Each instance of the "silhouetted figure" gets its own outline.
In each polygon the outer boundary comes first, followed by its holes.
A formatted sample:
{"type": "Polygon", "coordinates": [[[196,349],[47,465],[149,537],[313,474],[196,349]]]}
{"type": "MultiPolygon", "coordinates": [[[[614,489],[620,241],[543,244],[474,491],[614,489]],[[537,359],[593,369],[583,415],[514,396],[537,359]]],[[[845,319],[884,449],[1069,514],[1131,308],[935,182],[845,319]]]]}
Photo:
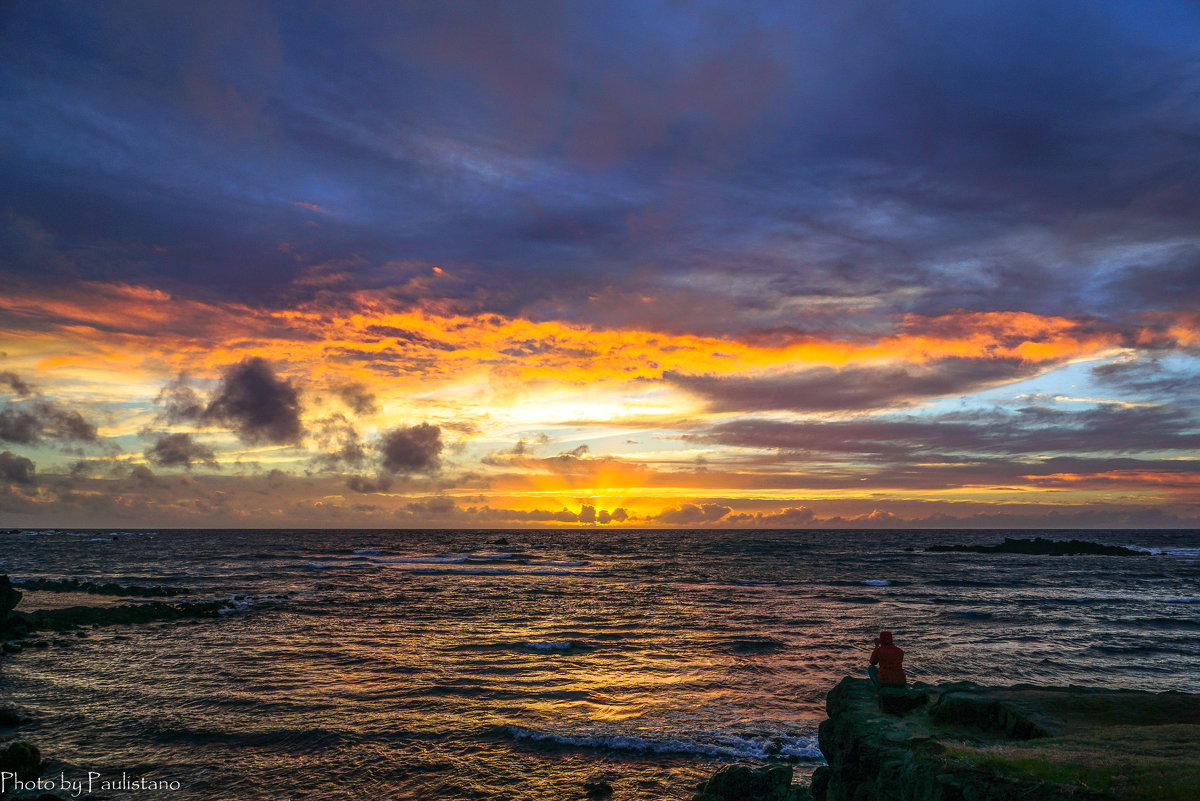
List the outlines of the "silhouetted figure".
{"type": "Polygon", "coordinates": [[[874,649],[871,654],[867,671],[873,685],[876,690],[882,687],[898,687],[902,688],[906,686],[906,676],[902,666],[903,658],[903,651],[893,644],[893,637],[891,631],[883,631],[876,640],[874,649]]]}

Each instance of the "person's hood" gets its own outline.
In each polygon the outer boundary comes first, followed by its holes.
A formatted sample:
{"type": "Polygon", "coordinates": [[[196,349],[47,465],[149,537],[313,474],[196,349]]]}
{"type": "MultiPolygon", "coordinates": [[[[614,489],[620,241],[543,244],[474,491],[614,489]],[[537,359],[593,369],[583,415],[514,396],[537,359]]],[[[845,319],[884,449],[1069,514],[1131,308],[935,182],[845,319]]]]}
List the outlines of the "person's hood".
{"type": "Polygon", "coordinates": [[[885,645],[893,645],[893,634],[889,631],[882,631],[879,637],[880,644],[885,645]]]}

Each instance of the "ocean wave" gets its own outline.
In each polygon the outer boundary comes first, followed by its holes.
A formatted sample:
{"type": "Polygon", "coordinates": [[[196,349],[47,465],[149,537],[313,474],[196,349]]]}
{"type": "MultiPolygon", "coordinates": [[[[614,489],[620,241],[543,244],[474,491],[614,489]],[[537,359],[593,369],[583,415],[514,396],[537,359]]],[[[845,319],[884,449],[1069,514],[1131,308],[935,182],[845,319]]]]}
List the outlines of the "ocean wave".
{"type": "Polygon", "coordinates": [[[1163,599],[1163,603],[1177,603],[1181,604],[1194,603],[1200,603],[1200,597],[1180,597],[1182,598],[1163,599]]]}
{"type": "Polygon", "coordinates": [[[869,586],[877,586],[882,587],[891,586],[892,582],[888,580],[862,580],[861,584],[869,586]]]}
{"type": "Polygon", "coordinates": [[[963,617],[974,619],[992,619],[993,613],[982,610],[970,608],[958,608],[946,610],[942,614],[963,617]]]}
{"type": "Polygon", "coordinates": [[[823,757],[813,735],[755,736],[747,738],[735,735],[705,734],[699,738],[666,736],[659,738],[617,733],[600,733],[589,735],[573,735],[540,731],[510,724],[504,727],[508,735],[515,740],[555,746],[563,746],[643,753],[692,755],[727,760],[747,758],[760,759],[776,756],[815,760],[823,757]]]}
{"type": "Polygon", "coordinates": [[[360,556],[373,555],[381,555],[382,551],[377,550],[373,549],[357,549],[352,551],[352,554],[360,556]]]}
{"type": "Polygon", "coordinates": [[[1155,555],[1159,555],[1194,558],[1200,558],[1200,547],[1170,547],[1156,548],[1133,545],[1125,545],[1126,548],[1144,553],[1155,555]]]}
{"type": "Polygon", "coordinates": [[[218,615],[225,616],[244,612],[256,607],[279,604],[288,600],[286,597],[270,595],[256,597],[236,596],[227,600],[227,607],[217,610],[218,615]]]}
{"type": "Polygon", "coordinates": [[[525,647],[540,651],[566,651],[571,649],[576,644],[572,641],[568,640],[567,641],[549,642],[529,642],[524,644],[525,647]]]}
{"type": "Polygon", "coordinates": [[[516,570],[505,568],[475,568],[453,569],[419,568],[408,571],[415,575],[507,575],[516,573],[516,570]]]}
{"type": "Polygon", "coordinates": [[[459,564],[467,562],[469,557],[466,555],[454,555],[440,554],[442,555],[410,557],[397,557],[374,559],[367,560],[376,564],[459,564]]]}
{"type": "Polygon", "coordinates": [[[528,563],[531,567],[578,567],[588,565],[587,561],[551,561],[532,561],[528,563]]]}

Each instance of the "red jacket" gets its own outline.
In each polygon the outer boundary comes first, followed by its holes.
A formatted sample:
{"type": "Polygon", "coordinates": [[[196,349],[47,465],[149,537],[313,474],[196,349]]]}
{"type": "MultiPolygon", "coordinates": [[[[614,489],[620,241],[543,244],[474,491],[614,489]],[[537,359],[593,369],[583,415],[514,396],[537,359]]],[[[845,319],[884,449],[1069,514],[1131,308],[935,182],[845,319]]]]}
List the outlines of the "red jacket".
{"type": "Polygon", "coordinates": [[[902,669],[903,652],[900,648],[890,643],[884,643],[876,646],[870,657],[870,665],[879,665],[878,679],[881,685],[906,685],[906,675],[902,669]]]}

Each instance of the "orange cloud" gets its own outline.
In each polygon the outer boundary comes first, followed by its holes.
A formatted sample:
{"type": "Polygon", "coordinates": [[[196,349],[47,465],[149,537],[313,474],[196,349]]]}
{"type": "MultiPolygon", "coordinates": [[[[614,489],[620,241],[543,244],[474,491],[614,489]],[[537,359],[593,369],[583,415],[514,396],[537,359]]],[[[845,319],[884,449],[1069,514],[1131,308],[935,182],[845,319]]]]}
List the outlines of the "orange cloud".
{"type": "Polygon", "coordinates": [[[13,352],[46,353],[42,367],[94,364],[99,357],[115,370],[169,372],[185,369],[199,376],[215,376],[219,368],[251,353],[275,361],[285,372],[353,379],[421,380],[422,386],[482,371],[520,381],[611,382],[660,378],[665,370],[718,376],[875,362],[922,363],[945,358],[1016,359],[1035,364],[1085,357],[1133,343],[1158,342],[1168,335],[1180,343],[1196,340],[1196,319],[1181,316],[1171,327],[1121,332],[1080,320],[1021,312],[975,312],[900,319],[895,334],[872,338],[771,337],[770,341],[667,334],[642,328],[602,329],[559,321],[536,321],[487,313],[471,316],[403,306],[380,291],[359,291],[335,300],[315,300],[289,308],[269,308],[175,297],[143,286],[90,284],[56,293],[14,292],[0,299],[1,335],[13,352]]]}

